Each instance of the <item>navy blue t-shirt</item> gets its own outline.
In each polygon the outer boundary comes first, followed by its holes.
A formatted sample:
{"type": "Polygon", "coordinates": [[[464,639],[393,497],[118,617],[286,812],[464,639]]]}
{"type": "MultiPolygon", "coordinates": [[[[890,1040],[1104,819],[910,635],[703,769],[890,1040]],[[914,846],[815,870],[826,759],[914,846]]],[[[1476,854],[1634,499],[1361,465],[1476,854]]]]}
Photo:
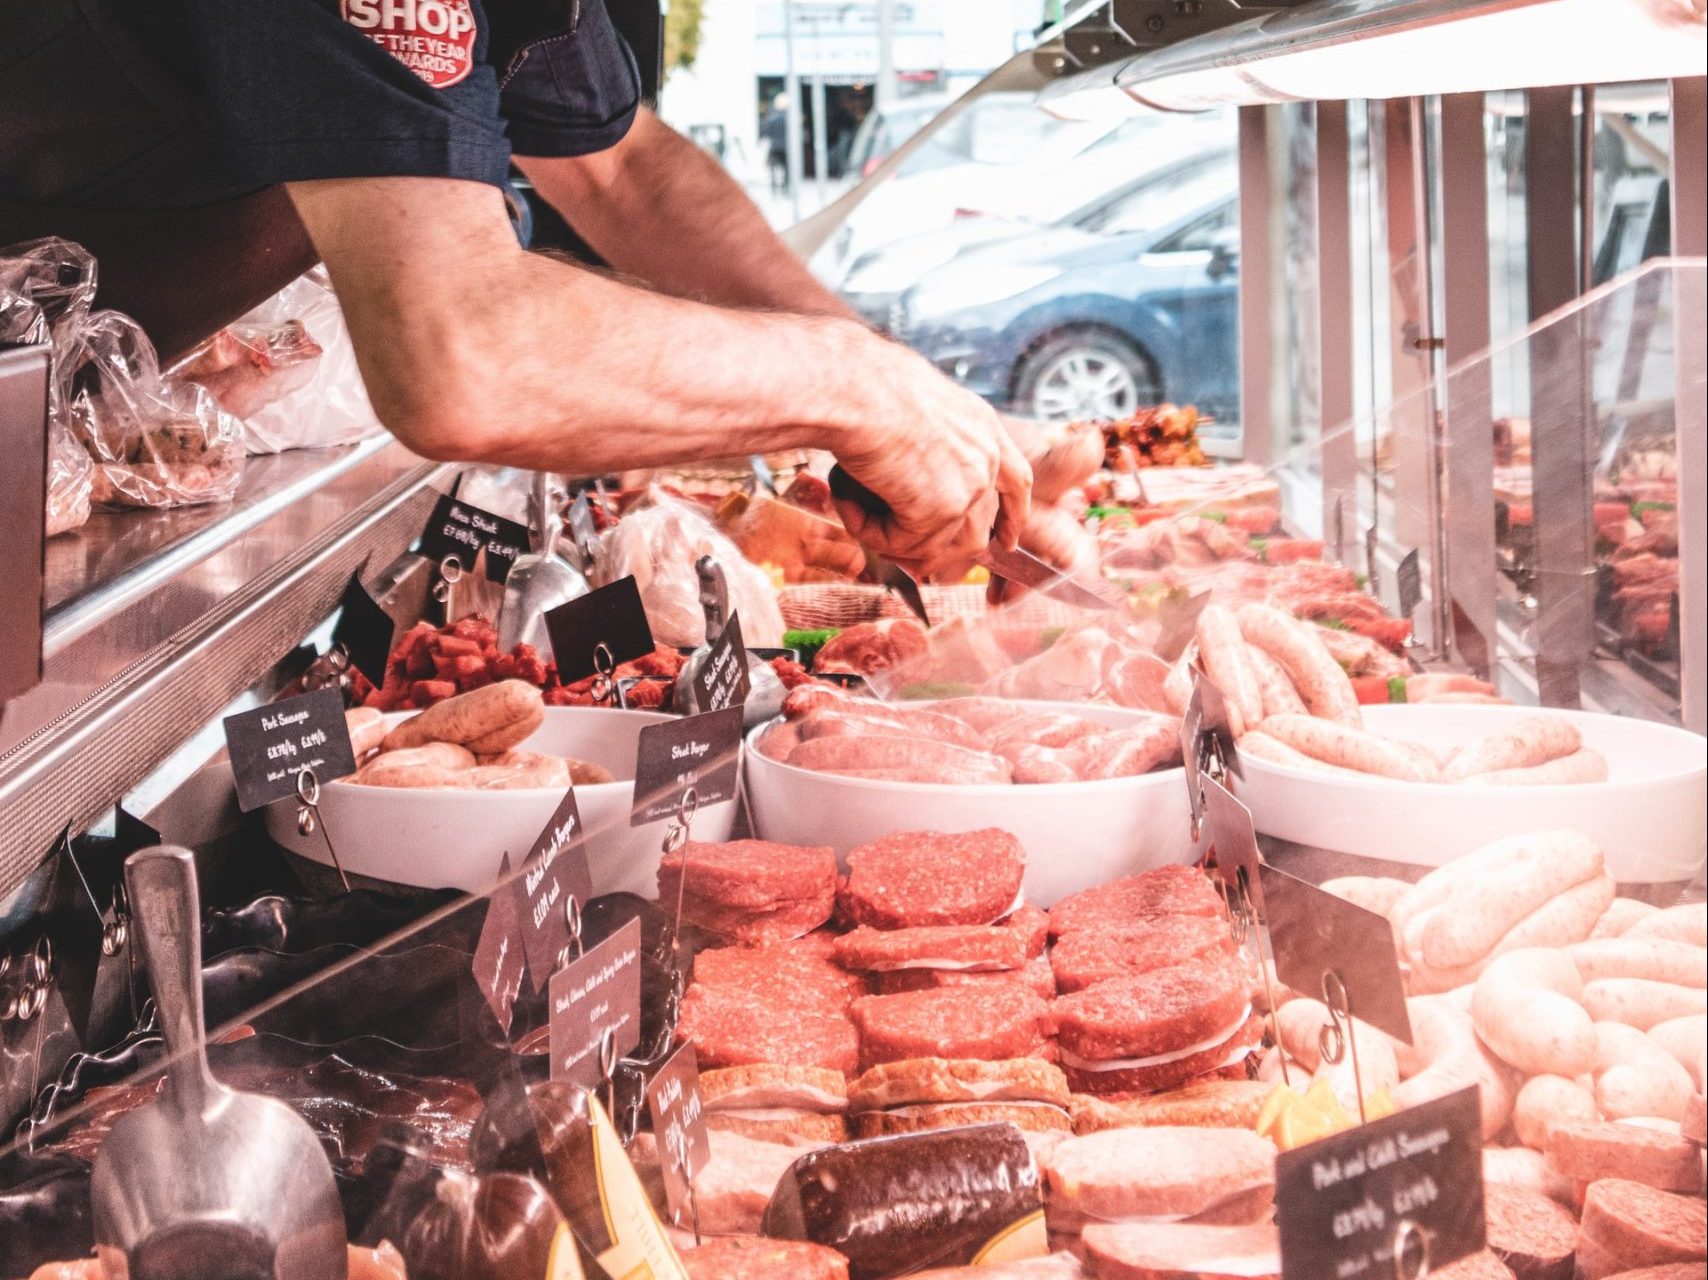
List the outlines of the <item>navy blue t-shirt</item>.
{"type": "Polygon", "coordinates": [[[96,207],[176,207],[292,181],[339,177],[433,176],[502,184],[511,155],[574,156],[605,150],[626,135],[641,101],[640,77],[633,55],[612,24],[603,0],[70,0],[14,0],[0,5],[0,111],[11,139],[0,142],[0,199],[96,207]]]}

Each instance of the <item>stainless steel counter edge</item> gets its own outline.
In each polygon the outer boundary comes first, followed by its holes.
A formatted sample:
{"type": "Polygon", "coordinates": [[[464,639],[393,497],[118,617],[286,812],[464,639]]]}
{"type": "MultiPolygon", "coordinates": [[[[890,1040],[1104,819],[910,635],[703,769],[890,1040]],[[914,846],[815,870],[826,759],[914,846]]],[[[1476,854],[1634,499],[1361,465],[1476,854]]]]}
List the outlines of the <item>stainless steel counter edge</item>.
{"type": "MultiPolygon", "coordinates": [[[[78,828],[111,804],[293,647],[334,609],[349,574],[371,555],[376,565],[390,561],[419,535],[437,494],[429,486],[448,482],[453,470],[424,461],[387,437],[342,450],[255,460],[253,490],[224,512],[201,514],[191,530],[55,606],[52,555],[43,683],[0,710],[0,899],[21,882],[68,823],[78,828]]],[[[106,531],[109,540],[147,541],[154,526],[146,516],[106,531]]],[[[103,550],[123,561],[125,547],[103,550]]]]}

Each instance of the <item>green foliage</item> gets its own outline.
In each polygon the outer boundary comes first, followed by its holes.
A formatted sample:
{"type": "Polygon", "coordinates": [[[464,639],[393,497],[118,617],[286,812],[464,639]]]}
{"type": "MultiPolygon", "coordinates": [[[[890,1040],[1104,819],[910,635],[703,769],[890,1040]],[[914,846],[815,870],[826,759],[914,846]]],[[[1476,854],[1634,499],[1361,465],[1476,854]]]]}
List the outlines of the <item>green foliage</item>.
{"type": "Polygon", "coordinates": [[[666,76],[674,70],[691,68],[698,57],[704,11],[704,0],[670,0],[666,19],[664,69],[666,76]]]}

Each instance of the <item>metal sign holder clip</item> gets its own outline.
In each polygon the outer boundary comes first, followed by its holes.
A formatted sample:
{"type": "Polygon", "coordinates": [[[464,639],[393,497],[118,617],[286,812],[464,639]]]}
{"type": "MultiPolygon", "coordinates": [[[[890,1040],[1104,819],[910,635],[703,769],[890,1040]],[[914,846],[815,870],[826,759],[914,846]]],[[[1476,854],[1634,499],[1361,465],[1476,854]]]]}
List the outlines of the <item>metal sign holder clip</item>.
{"type": "Polygon", "coordinates": [[[1319,1030],[1318,1045],[1322,1061],[1337,1066],[1350,1054],[1361,1124],[1367,1123],[1362,1075],[1350,1000],[1344,981],[1338,971],[1331,969],[1324,971],[1321,984],[1324,1003],[1330,1020],[1319,1030]]]}
{"type": "Polygon", "coordinates": [[[312,767],[305,767],[298,773],[296,781],[296,793],[299,803],[297,815],[297,827],[300,834],[307,837],[319,829],[334,866],[338,873],[345,892],[350,892],[352,887],[318,807],[320,795],[320,782],[312,767]]]}

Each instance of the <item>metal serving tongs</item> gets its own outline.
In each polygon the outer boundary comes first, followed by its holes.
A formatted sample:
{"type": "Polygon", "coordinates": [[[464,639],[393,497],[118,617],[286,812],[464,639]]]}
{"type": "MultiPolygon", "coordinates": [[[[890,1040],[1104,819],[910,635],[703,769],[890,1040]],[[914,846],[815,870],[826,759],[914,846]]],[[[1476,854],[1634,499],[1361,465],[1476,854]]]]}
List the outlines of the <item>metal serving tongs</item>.
{"type": "Polygon", "coordinates": [[[538,537],[533,553],[517,557],[507,576],[498,622],[500,651],[509,652],[519,643],[527,643],[544,652],[547,644],[545,614],[563,604],[590,593],[587,578],[555,553],[564,527],[560,506],[564,496],[547,472],[535,472],[530,497],[530,522],[538,537]]]}
{"type": "MultiPolygon", "coordinates": [[[[1123,607],[1119,594],[1110,584],[1086,582],[1076,575],[1066,574],[1031,553],[1019,548],[1010,550],[993,541],[975,559],[992,574],[1076,607],[1106,611],[1123,607]]],[[[890,511],[885,501],[838,465],[831,469],[829,483],[833,495],[842,500],[853,502],[872,515],[881,516],[890,511]]]]}
{"type": "Polygon", "coordinates": [[[158,1100],[120,1117],[96,1154],[91,1177],[93,1232],[104,1274],[129,1280],[347,1280],[346,1224],[332,1169],[311,1126],[284,1101],[230,1089],[213,1078],[207,1061],[203,1018],[199,897],[193,855],[184,847],[158,846],[135,853],[125,863],[125,877],[167,1047],[169,1090],[158,1100]]]}

